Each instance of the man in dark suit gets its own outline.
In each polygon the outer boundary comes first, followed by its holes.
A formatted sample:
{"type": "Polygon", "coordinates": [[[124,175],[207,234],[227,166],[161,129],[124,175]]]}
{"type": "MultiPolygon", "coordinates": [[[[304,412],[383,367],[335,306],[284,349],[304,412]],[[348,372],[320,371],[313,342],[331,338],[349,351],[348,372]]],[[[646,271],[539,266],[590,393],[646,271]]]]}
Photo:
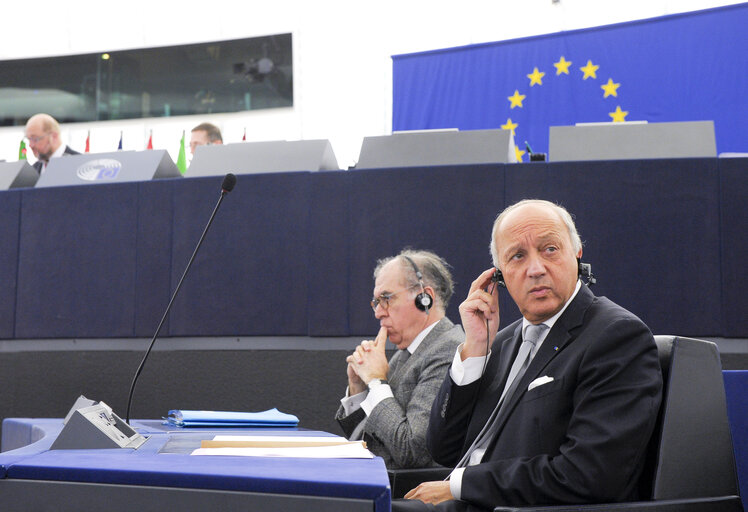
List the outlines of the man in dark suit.
{"type": "Polygon", "coordinates": [[[68,146],[62,143],[59,123],[52,117],[47,114],[41,113],[33,116],[27,121],[25,128],[25,135],[29,142],[29,146],[37,160],[33,165],[34,169],[41,175],[45,170],[50,158],[66,155],[80,154],[68,146]]]}
{"type": "Polygon", "coordinates": [[[383,458],[388,468],[406,468],[430,466],[434,464],[426,448],[426,433],[431,406],[447,371],[457,346],[465,336],[461,328],[453,324],[444,314],[453,290],[452,278],[444,260],[431,252],[405,250],[397,256],[379,261],[374,273],[375,283],[372,307],[381,327],[376,340],[364,340],[347,359],[348,390],[335,417],[350,439],[364,439],[372,452],[383,458]],[[387,338],[398,348],[388,363],[384,349],[387,338]]]}
{"type": "Polygon", "coordinates": [[[473,283],[460,312],[466,336],[434,403],[430,417],[428,447],[436,462],[455,467],[447,482],[426,482],[408,493],[405,501],[393,503],[393,510],[490,510],[498,506],[631,501],[638,499],[638,482],[644,466],[645,453],[660,405],[662,383],[656,347],[651,331],[634,315],[603,297],[595,297],[578,278],[583,246],[568,211],[547,201],[527,200],[508,207],[497,219],[493,227],[491,249],[495,266],[502,271],[504,284],[524,317],[499,332],[498,288],[492,285],[493,268],[485,271],[473,283]]]}

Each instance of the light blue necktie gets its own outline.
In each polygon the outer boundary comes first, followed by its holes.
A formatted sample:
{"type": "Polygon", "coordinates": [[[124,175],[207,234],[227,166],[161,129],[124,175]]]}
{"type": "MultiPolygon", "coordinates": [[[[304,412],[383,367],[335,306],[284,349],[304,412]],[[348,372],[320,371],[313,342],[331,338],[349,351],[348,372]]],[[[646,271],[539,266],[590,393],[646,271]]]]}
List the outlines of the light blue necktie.
{"type": "Polygon", "coordinates": [[[523,342],[512,365],[502,394],[496,406],[483,428],[456,467],[462,467],[480,462],[478,461],[469,461],[473,453],[480,450],[481,459],[489,444],[495,436],[498,429],[498,413],[502,406],[505,398],[515,392],[516,385],[530,364],[533,348],[540,338],[544,330],[548,329],[547,325],[541,323],[537,325],[530,324],[525,330],[523,342]]]}

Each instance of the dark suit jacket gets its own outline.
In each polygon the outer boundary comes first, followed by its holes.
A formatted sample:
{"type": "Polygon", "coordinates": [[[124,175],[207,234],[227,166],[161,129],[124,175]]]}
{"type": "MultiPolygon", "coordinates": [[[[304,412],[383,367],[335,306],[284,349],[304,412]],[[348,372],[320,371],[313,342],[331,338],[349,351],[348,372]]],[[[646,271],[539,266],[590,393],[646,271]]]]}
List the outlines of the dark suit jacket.
{"type": "MultiPolygon", "coordinates": [[[[73,155],[80,154],[80,153],[70,148],[70,147],[66,145],[65,148],[63,155],[73,155]]],[[[33,168],[37,171],[38,174],[41,174],[42,164],[41,160],[39,160],[33,164],[33,168]]]]}
{"type": "Polygon", "coordinates": [[[414,353],[403,362],[403,351],[399,350],[391,357],[388,378],[394,397],[385,399],[374,408],[368,418],[361,408],[346,417],[342,405],[335,416],[348,438],[357,425],[365,419],[364,438],[370,451],[383,458],[389,469],[421,467],[435,465],[425,446],[426,431],[432,403],[452,361],[457,347],[464,339],[464,332],[460,325],[455,325],[444,316],[423,340],[414,353]]]}
{"type": "MultiPolygon", "coordinates": [[[[637,317],[603,297],[596,297],[584,285],[554,325],[500,414],[500,432],[484,454],[483,463],[465,468],[462,481],[462,502],[448,502],[438,509],[471,510],[491,509],[499,505],[517,506],[543,504],[626,501],[638,499],[638,480],[643,468],[645,454],[660,405],[662,382],[656,347],[651,331],[637,317]],[[531,383],[542,376],[554,379],[527,391],[531,383]]],[[[428,447],[436,462],[446,466],[454,466],[478,434],[496,404],[521,340],[521,320],[497,333],[483,381],[457,387],[447,375],[432,409],[428,434],[428,447]],[[478,397],[473,414],[471,408],[478,397]]]]}

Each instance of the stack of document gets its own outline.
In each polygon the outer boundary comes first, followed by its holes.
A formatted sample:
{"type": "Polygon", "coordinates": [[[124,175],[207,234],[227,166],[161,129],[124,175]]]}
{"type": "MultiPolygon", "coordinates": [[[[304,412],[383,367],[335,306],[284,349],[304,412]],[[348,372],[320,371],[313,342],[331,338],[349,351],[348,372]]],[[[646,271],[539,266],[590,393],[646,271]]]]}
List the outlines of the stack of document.
{"type": "Polygon", "coordinates": [[[294,427],[298,425],[299,419],[294,415],[283,413],[274,408],[269,410],[261,412],[202,411],[192,410],[170,410],[168,418],[164,418],[164,424],[182,427],[294,427]]]}
{"type": "Polygon", "coordinates": [[[362,441],[350,441],[340,436],[215,436],[213,440],[205,440],[201,442],[201,448],[193,451],[191,455],[219,455],[242,456],[271,457],[322,458],[373,458],[373,454],[366,448],[366,444],[362,441]]]}

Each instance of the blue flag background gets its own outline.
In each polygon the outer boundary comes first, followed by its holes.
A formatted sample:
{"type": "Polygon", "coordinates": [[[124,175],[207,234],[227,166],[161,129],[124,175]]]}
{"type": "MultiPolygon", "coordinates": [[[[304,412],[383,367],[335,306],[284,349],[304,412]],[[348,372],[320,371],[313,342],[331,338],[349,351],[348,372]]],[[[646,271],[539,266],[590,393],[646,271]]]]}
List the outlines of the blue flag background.
{"type": "Polygon", "coordinates": [[[499,128],[514,129],[519,159],[527,162],[524,141],[528,142],[534,152],[547,152],[549,127],[576,123],[637,121],[658,122],[714,120],[718,152],[748,152],[748,2],[738,5],[595,28],[508,41],[403,55],[393,56],[393,130],[435,129],[439,128],[480,129],[499,128]]]}

